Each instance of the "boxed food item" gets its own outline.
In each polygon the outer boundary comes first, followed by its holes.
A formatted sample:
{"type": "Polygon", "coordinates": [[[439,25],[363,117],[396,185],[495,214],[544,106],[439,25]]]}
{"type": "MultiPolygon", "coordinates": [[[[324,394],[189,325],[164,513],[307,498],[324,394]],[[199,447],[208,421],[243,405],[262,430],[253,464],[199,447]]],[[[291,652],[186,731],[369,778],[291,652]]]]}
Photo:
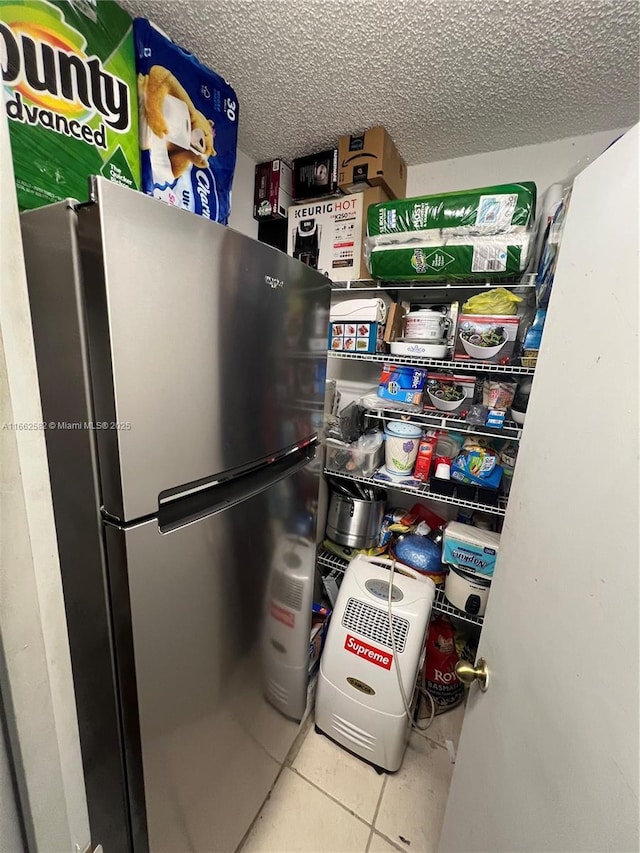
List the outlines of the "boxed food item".
{"type": "Polygon", "coordinates": [[[239,111],[238,99],[232,87],[213,71],[199,62],[195,56],[175,44],[146,19],[136,18],[134,22],[134,30],[140,111],[140,141],[143,191],[170,204],[224,224],[228,222],[231,205],[231,190],[236,160],[239,111]]]}
{"type": "Polygon", "coordinates": [[[451,479],[459,483],[475,486],[480,486],[487,490],[496,491],[500,488],[503,472],[502,466],[497,463],[496,453],[484,447],[472,447],[464,449],[452,462],[450,473],[451,479]]]}
{"type": "Polygon", "coordinates": [[[436,232],[425,232],[425,236],[406,242],[375,244],[375,239],[367,238],[371,277],[388,281],[408,281],[420,279],[449,279],[517,275],[525,271],[529,262],[531,239],[530,232],[491,236],[455,236],[443,238],[436,232]]]}
{"type": "Polygon", "coordinates": [[[475,315],[459,314],[454,353],[454,360],[488,361],[493,363],[508,364],[512,357],[514,349],[520,318],[512,315],[475,315]]]}
{"type": "Polygon", "coordinates": [[[493,576],[500,543],[500,534],[498,533],[478,528],[472,525],[451,521],[444,530],[442,559],[444,563],[462,567],[486,576],[493,576]]]}
{"type": "Polygon", "coordinates": [[[357,351],[365,353],[374,353],[383,350],[383,331],[387,313],[387,307],[385,302],[380,296],[366,299],[351,299],[333,303],[330,312],[329,337],[328,348],[339,351],[357,351]]]}
{"type": "Polygon", "coordinates": [[[524,182],[403,199],[382,203],[368,212],[368,235],[372,238],[387,238],[375,241],[377,246],[383,243],[424,237],[426,232],[439,232],[439,239],[455,236],[490,236],[522,232],[530,229],[535,219],[536,185],[532,182],[524,182]]]}
{"type": "Polygon", "coordinates": [[[305,200],[318,199],[341,194],[338,185],[338,151],[336,147],[324,151],[294,159],[292,165],[293,191],[293,198],[296,202],[305,200]]]}
{"type": "Polygon", "coordinates": [[[292,202],[292,171],[290,166],[281,159],[276,159],[256,165],[255,170],[253,217],[259,221],[287,218],[287,211],[292,202]]]}
{"type": "Polygon", "coordinates": [[[330,322],[328,348],[335,351],[348,351],[366,353],[374,353],[383,351],[382,326],[376,322],[360,322],[354,323],[330,322]]]}
{"type": "Polygon", "coordinates": [[[399,154],[394,143],[384,127],[374,127],[362,133],[340,137],[338,149],[339,165],[339,186],[342,191],[348,193],[361,191],[366,185],[383,187],[389,198],[402,198],[406,195],[407,165],[399,154]]]}
{"type": "Polygon", "coordinates": [[[380,398],[406,404],[421,405],[427,375],[426,371],[408,366],[401,366],[385,362],[381,375],[377,394],[380,398]]]}
{"type": "Polygon", "coordinates": [[[88,198],[88,176],[100,175],[134,189],[140,188],[140,161],[138,145],[138,112],[133,40],[130,16],[112,0],[95,3],[74,3],[55,0],[23,0],[0,3],[0,27],[4,55],[2,70],[19,208],[23,210],[35,208],[70,197],[83,201],[88,198]]]}

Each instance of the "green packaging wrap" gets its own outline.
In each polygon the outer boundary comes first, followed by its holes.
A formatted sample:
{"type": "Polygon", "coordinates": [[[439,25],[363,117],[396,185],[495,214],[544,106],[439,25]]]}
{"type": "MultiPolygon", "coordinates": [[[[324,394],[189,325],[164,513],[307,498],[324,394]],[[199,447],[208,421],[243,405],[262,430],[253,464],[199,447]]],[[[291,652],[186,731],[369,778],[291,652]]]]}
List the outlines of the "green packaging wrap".
{"type": "Polygon", "coordinates": [[[20,209],[31,209],[69,197],[85,201],[88,196],[88,176],[96,174],[135,189],[140,188],[140,162],[138,132],[138,105],[131,17],[112,0],[1,0],[0,5],[0,51],[18,200],[20,209]]]}
{"type": "Polygon", "coordinates": [[[436,238],[413,243],[375,246],[371,249],[369,257],[370,272],[374,278],[391,281],[425,279],[467,278],[505,275],[512,276],[524,272],[529,260],[530,232],[493,237],[477,237],[473,238],[453,237],[443,241],[436,238]]]}
{"type": "Polygon", "coordinates": [[[532,182],[524,182],[384,202],[368,207],[367,233],[371,240],[371,247],[384,243],[405,241],[425,237],[424,231],[439,231],[441,237],[458,236],[488,236],[526,231],[532,226],[535,217],[536,185],[532,182]]]}

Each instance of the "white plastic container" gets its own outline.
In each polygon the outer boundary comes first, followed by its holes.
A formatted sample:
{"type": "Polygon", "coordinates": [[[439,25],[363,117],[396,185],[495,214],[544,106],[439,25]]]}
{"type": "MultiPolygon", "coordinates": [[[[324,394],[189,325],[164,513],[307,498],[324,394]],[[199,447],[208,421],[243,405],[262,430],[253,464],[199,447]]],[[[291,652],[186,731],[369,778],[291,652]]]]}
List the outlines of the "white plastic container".
{"type": "Polygon", "coordinates": [[[406,340],[419,340],[423,342],[442,343],[447,336],[450,324],[449,320],[446,316],[439,312],[426,309],[420,309],[408,313],[405,317],[405,331],[404,336],[406,340]]]}

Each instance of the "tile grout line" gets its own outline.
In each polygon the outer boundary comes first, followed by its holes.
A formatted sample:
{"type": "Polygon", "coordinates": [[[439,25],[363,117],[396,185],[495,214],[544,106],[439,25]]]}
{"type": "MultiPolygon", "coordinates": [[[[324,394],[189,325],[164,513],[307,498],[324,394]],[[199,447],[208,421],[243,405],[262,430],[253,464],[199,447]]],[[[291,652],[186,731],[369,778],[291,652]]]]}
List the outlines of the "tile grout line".
{"type": "Polygon", "coordinates": [[[374,831],[373,826],[371,826],[369,835],[367,843],[365,850],[365,853],[369,853],[372,840],[374,835],[374,831]]]}
{"type": "Polygon", "coordinates": [[[372,828],[372,824],[370,823],[355,812],[347,807],[341,802],[323,789],[317,784],[310,780],[294,767],[292,766],[288,768],[288,769],[295,773],[301,779],[313,787],[329,799],[341,807],[346,812],[353,816],[367,827],[372,828]]]}
{"type": "Polygon", "coordinates": [[[376,830],[374,830],[375,834],[376,834],[387,842],[391,846],[396,850],[400,851],[400,853],[407,853],[406,848],[402,848],[395,842],[383,833],[376,830]]]}
{"type": "Polygon", "coordinates": [[[373,816],[371,825],[373,829],[375,829],[375,825],[379,811],[386,786],[388,779],[388,774],[385,773],[383,783],[373,816]]]}

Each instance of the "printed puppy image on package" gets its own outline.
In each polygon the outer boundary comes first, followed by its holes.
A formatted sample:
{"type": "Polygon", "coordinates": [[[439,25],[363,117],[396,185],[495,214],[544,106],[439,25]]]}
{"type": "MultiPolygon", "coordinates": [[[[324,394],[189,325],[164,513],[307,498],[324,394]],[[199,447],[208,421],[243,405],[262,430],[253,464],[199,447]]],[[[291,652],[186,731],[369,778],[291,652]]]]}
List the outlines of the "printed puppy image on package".
{"type": "Polygon", "coordinates": [[[3,0],[0,4],[0,54],[18,201],[21,210],[32,209],[70,197],[83,201],[88,199],[88,176],[100,175],[134,189],[140,188],[140,160],[138,140],[138,115],[132,25],[131,17],[112,0],[3,0]]]}
{"type": "Polygon", "coordinates": [[[231,204],[231,190],[236,159],[239,107],[235,92],[227,82],[165,36],[147,20],[138,18],[134,20],[134,30],[140,116],[140,141],[143,191],[170,204],[227,225],[231,204]]]}

